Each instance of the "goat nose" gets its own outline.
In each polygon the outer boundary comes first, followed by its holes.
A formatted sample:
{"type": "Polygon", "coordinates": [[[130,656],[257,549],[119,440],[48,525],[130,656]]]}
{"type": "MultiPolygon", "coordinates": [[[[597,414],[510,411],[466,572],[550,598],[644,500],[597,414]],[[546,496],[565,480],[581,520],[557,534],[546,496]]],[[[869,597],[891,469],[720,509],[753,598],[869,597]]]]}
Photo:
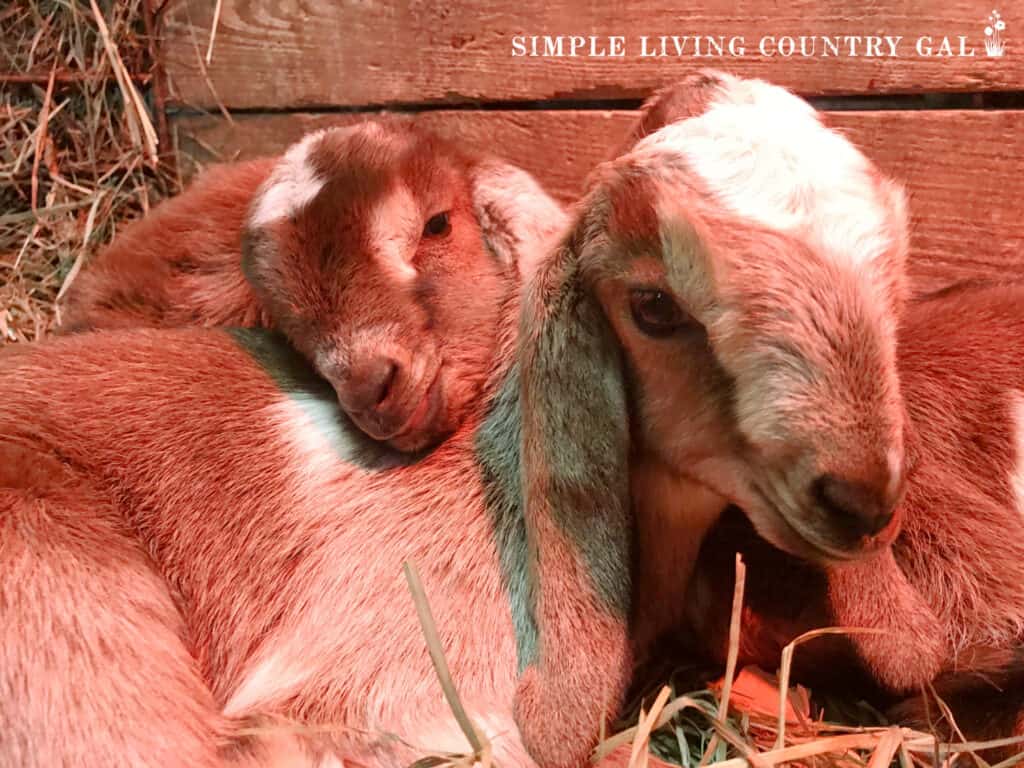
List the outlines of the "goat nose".
{"type": "Polygon", "coordinates": [[[399,364],[391,358],[384,356],[371,356],[350,369],[347,385],[347,399],[353,411],[372,412],[377,411],[388,398],[394,388],[399,371],[399,364]]]}
{"type": "Polygon", "coordinates": [[[844,527],[852,534],[859,536],[873,536],[883,530],[893,518],[894,508],[888,501],[884,491],[864,483],[846,479],[829,474],[822,474],[813,481],[811,491],[814,501],[828,514],[831,519],[844,527]]]}

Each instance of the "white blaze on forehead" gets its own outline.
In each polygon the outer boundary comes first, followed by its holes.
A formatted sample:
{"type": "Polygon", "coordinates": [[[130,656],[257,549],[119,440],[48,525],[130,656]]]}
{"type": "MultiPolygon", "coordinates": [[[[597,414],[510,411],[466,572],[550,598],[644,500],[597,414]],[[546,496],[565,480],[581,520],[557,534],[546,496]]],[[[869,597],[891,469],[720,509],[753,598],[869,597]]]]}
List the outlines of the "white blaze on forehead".
{"type": "Polygon", "coordinates": [[[1013,447],[1015,452],[1011,470],[1010,479],[1011,489],[1015,496],[1018,511],[1024,516],[1024,393],[1016,392],[1011,397],[1010,407],[1011,425],[1011,434],[1015,437],[1013,447]]]}
{"type": "Polygon", "coordinates": [[[322,130],[310,134],[288,149],[276,166],[258,194],[250,219],[250,226],[261,227],[279,219],[294,215],[312,201],[319,193],[325,181],[311,165],[309,156],[312,149],[323,137],[326,131],[322,130]]]}
{"type": "Polygon", "coordinates": [[[379,202],[375,205],[369,216],[368,227],[370,253],[388,270],[401,280],[412,280],[416,275],[416,270],[411,261],[421,230],[421,213],[416,200],[409,189],[403,185],[397,185],[379,202]]]}
{"type": "Polygon", "coordinates": [[[251,226],[261,226],[299,211],[316,197],[326,180],[317,174],[310,161],[310,153],[326,136],[343,141],[361,137],[367,142],[381,148],[395,145],[399,142],[409,143],[413,140],[406,133],[390,131],[381,124],[372,121],[349,126],[329,128],[312,132],[290,147],[276,165],[271,175],[258,194],[250,220],[251,226]]]}
{"type": "Polygon", "coordinates": [[[868,264],[892,248],[889,221],[903,211],[891,212],[886,206],[894,201],[882,198],[869,162],[849,141],[821,124],[811,106],[784,90],[759,81],[742,81],[712,103],[704,114],[669,125],[638,143],[636,151],[658,153],[669,150],[683,157],[689,169],[699,177],[712,195],[730,212],[774,230],[799,237],[823,253],[855,265],[868,264]]]}

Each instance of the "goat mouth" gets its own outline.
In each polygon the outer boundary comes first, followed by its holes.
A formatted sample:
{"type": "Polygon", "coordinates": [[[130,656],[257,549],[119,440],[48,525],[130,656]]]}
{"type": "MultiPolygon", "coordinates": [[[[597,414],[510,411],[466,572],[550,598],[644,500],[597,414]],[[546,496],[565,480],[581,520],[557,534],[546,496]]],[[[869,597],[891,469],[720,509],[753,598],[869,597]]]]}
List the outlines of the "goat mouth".
{"type": "Polygon", "coordinates": [[[794,555],[826,565],[856,560],[876,550],[877,546],[866,546],[862,543],[852,548],[839,548],[823,541],[819,533],[795,520],[793,514],[787,514],[759,484],[753,484],[753,489],[760,502],[760,506],[769,513],[773,520],[772,526],[775,530],[776,545],[794,555]]]}
{"type": "Polygon", "coordinates": [[[442,366],[438,367],[418,402],[413,408],[405,422],[391,435],[387,439],[391,441],[400,441],[423,429],[424,426],[431,423],[440,406],[441,396],[441,374],[442,366]]]}

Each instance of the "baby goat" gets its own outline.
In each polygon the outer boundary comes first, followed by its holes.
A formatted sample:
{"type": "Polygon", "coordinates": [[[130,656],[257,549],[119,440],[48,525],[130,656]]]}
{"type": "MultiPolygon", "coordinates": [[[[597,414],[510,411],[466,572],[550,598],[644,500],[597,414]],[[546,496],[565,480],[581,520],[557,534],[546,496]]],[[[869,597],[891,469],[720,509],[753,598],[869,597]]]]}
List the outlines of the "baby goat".
{"type": "MultiPolygon", "coordinates": [[[[825,128],[801,101],[710,108],[701,118],[659,130],[597,173],[566,234],[544,258],[521,303],[510,290],[497,307],[496,355],[472,373],[485,382],[466,419],[444,444],[414,464],[402,463],[340,419],[336,398],[302,358],[276,335],[253,331],[153,330],[72,336],[7,356],[0,367],[0,729],[12,764],[128,765],[140,754],[163,766],[272,761],[286,751],[310,764],[332,756],[360,765],[402,765],[421,752],[464,749],[463,740],[441,697],[401,574],[403,560],[419,565],[455,681],[471,714],[506,765],[583,766],[607,716],[614,715],[630,674],[633,517],[629,494],[637,476],[659,480],[661,489],[696,484],[742,506],[768,537],[792,551],[838,560],[878,551],[898,525],[888,510],[903,471],[903,422],[885,317],[898,292],[876,278],[883,251],[902,248],[902,232],[892,221],[886,185],[845,141],[825,128]],[[837,182],[824,190],[863,215],[841,233],[817,228],[801,203],[807,197],[806,177],[777,173],[811,150],[837,182]],[[299,722],[276,739],[265,730],[282,720],[299,722]],[[863,509],[843,496],[847,491],[871,499],[863,509]],[[856,260],[837,245],[857,241],[856,260]]],[[[671,494],[640,493],[636,503],[682,508],[671,494]]]]}
{"type": "MultiPolygon", "coordinates": [[[[657,95],[648,105],[628,155],[597,171],[569,251],[546,262],[532,292],[543,311],[524,318],[524,444],[528,532],[537,511],[537,620],[541,635],[569,647],[582,606],[566,612],[567,592],[560,580],[568,549],[577,548],[590,560],[598,596],[623,572],[608,565],[613,553],[623,559],[624,521],[609,512],[625,505],[625,489],[630,486],[637,518],[636,593],[646,600],[633,608],[637,651],[683,613],[685,578],[704,531],[729,503],[741,506],[766,538],[789,551],[828,564],[875,552],[888,569],[896,570],[885,544],[895,536],[900,520],[893,513],[904,476],[904,418],[895,366],[894,318],[903,300],[906,223],[903,191],[874,168],[850,143],[825,127],[811,107],[782,89],[757,81],[707,73],[657,95]]],[[[523,677],[519,707],[537,725],[551,724],[536,752],[552,751],[563,732],[555,714],[573,705],[548,694],[573,687],[551,681],[584,680],[593,661],[586,647],[576,657],[544,652],[523,677]]],[[[616,656],[595,666],[610,670],[628,655],[623,637],[616,656]]]]}
{"type": "Polygon", "coordinates": [[[311,133],[278,158],[214,167],[181,195],[165,202],[114,240],[76,280],[67,298],[70,329],[189,326],[261,326],[279,328],[333,386],[344,410],[364,433],[406,452],[433,446],[456,428],[481,389],[481,362],[493,355],[498,309],[506,292],[523,278],[515,256],[531,250],[526,243],[558,227],[561,217],[549,215],[556,205],[527,173],[506,163],[470,152],[406,124],[371,122],[311,133]]]}

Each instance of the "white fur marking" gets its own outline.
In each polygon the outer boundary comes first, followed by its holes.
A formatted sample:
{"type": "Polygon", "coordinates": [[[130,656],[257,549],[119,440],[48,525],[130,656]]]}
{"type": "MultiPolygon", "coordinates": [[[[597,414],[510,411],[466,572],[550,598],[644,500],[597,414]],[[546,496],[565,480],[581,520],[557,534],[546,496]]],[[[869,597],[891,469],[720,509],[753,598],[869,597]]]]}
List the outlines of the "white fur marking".
{"type": "Polygon", "coordinates": [[[224,707],[224,714],[229,717],[242,716],[257,708],[264,702],[270,701],[296,689],[312,672],[311,668],[299,670],[294,664],[288,662],[288,653],[276,652],[264,661],[257,664],[243,679],[224,707]]]}
{"type": "Polygon", "coordinates": [[[332,469],[336,474],[338,462],[352,462],[357,458],[360,441],[348,419],[341,411],[336,399],[307,392],[289,392],[286,399],[270,407],[272,421],[278,424],[282,435],[295,451],[293,466],[301,470],[306,477],[322,478],[332,469]]]}
{"type": "Polygon", "coordinates": [[[293,215],[307,205],[318,195],[324,184],[324,179],[318,176],[308,162],[310,149],[323,137],[325,130],[310,134],[288,149],[273,171],[260,193],[250,219],[250,226],[261,227],[280,219],[293,215]]]}
{"type": "Polygon", "coordinates": [[[417,203],[410,191],[404,186],[399,186],[371,213],[369,225],[371,252],[401,280],[410,281],[416,277],[416,269],[410,262],[420,235],[420,217],[417,203]]]}
{"type": "Polygon", "coordinates": [[[901,449],[891,448],[887,452],[887,458],[889,474],[889,481],[887,491],[890,497],[895,493],[902,480],[903,462],[903,455],[901,449]]]}
{"type": "Polygon", "coordinates": [[[845,138],[824,126],[810,106],[782,88],[751,80],[712,103],[704,114],[666,126],[638,143],[635,151],[640,154],[679,150],[688,165],[729,211],[775,230],[807,238],[811,246],[857,267],[883,260],[893,245],[888,224],[893,217],[878,199],[871,168],[865,157],[845,138]]]}

